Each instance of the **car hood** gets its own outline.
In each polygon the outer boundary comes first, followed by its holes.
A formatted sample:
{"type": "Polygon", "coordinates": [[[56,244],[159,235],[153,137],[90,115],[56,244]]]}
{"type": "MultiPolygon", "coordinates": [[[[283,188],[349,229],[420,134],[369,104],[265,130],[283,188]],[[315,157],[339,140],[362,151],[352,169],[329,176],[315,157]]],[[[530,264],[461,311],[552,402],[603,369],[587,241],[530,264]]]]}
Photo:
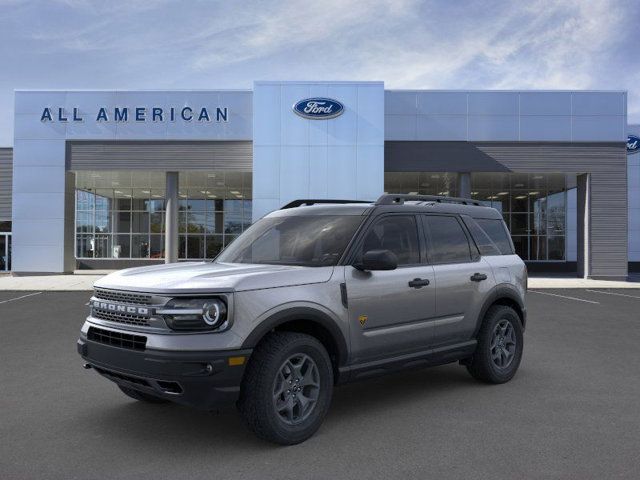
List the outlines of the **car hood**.
{"type": "Polygon", "coordinates": [[[102,278],[94,283],[94,287],[154,293],[206,293],[254,290],[325,282],[329,280],[333,271],[333,267],[307,267],[272,265],[195,262],[183,262],[171,264],[133,268],[117,271],[102,278]]]}

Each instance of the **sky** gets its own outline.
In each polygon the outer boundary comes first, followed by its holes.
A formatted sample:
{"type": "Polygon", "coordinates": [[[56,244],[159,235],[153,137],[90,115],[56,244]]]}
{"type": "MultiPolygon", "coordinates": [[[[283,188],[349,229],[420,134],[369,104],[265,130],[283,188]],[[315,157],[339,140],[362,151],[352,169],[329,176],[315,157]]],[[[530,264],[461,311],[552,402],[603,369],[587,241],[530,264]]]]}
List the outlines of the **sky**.
{"type": "Polygon", "coordinates": [[[13,145],[13,89],[190,89],[251,88],[254,80],[383,80],[387,89],[598,89],[627,90],[629,123],[640,123],[640,64],[635,64],[640,42],[640,0],[529,0],[525,1],[411,0],[244,1],[166,0],[58,0],[36,1],[0,0],[0,147],[13,145]]]}

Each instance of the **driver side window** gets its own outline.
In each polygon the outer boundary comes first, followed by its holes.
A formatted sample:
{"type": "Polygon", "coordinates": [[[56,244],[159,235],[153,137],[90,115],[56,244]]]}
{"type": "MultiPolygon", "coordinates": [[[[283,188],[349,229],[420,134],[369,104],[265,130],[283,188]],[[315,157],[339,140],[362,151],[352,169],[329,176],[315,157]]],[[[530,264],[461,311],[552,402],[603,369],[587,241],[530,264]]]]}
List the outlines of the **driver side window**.
{"type": "Polygon", "coordinates": [[[398,259],[398,265],[411,265],[420,263],[419,243],[416,221],[414,216],[406,215],[393,215],[386,216],[376,222],[369,230],[366,234],[359,257],[361,258],[364,253],[371,250],[388,250],[394,253],[398,259]]]}

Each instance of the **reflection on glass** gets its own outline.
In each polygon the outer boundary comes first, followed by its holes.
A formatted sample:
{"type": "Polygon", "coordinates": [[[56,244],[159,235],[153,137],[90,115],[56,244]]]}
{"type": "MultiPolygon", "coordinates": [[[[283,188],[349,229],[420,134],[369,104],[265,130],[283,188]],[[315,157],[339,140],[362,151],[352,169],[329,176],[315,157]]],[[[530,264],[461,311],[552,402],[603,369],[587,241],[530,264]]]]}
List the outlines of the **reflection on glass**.
{"type": "Polygon", "coordinates": [[[208,236],[206,240],[206,258],[215,258],[222,249],[223,247],[223,235],[215,235],[213,236],[208,236]]]}
{"type": "Polygon", "coordinates": [[[114,237],[113,252],[113,258],[130,258],[130,235],[117,235],[114,237]]]}
{"type": "Polygon", "coordinates": [[[457,196],[457,173],[439,172],[385,172],[385,192],[390,193],[418,194],[427,195],[457,196]]]}
{"type": "Polygon", "coordinates": [[[164,235],[156,235],[152,234],[150,237],[150,259],[159,259],[164,258],[164,235]]]}
{"type": "MultiPolygon", "coordinates": [[[[166,229],[165,208],[165,174],[161,172],[77,172],[76,177],[76,254],[78,258],[146,258],[159,259],[164,257],[164,233],[166,229]]],[[[240,233],[250,226],[252,213],[251,190],[251,172],[205,172],[192,171],[180,173],[179,205],[179,258],[212,258],[240,233]],[[197,237],[190,242],[191,235],[197,237]]]]}
{"type": "Polygon", "coordinates": [[[530,236],[530,260],[546,260],[546,236],[530,236]]]}
{"type": "Polygon", "coordinates": [[[199,259],[204,258],[204,236],[198,235],[188,235],[187,238],[187,250],[186,254],[188,259],[199,259]]]}
{"type": "Polygon", "coordinates": [[[112,235],[96,234],[92,241],[92,245],[94,252],[95,258],[111,258],[112,254],[111,246],[112,246],[112,235]]]}
{"type": "Polygon", "coordinates": [[[93,212],[77,212],[76,217],[76,233],[93,233],[93,212]]]}
{"type": "Polygon", "coordinates": [[[150,213],[150,233],[164,233],[165,229],[165,222],[164,224],[165,217],[163,213],[156,212],[158,213],[150,213]]]}
{"type": "Polygon", "coordinates": [[[149,258],[149,237],[146,235],[132,235],[131,246],[131,258],[149,258]]]}
{"type": "Polygon", "coordinates": [[[548,256],[549,260],[563,260],[565,251],[565,236],[550,236],[548,240],[548,256]]]}
{"type": "MultiPolygon", "coordinates": [[[[485,205],[495,208],[503,214],[506,223],[512,234],[518,253],[523,259],[535,261],[565,260],[564,252],[566,225],[566,197],[567,179],[564,174],[554,173],[471,173],[471,198],[485,205]]],[[[410,193],[440,195],[456,195],[457,173],[409,172],[385,172],[385,191],[391,193],[410,193]]]]}

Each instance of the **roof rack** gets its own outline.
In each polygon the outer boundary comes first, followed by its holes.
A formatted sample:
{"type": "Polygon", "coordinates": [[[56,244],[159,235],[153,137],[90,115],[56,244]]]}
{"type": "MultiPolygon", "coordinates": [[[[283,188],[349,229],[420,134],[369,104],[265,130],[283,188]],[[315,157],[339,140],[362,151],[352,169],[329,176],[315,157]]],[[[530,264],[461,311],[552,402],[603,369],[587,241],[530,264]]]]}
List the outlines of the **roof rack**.
{"type": "Polygon", "coordinates": [[[441,203],[450,203],[466,205],[485,206],[481,203],[473,199],[453,197],[428,195],[398,194],[385,194],[380,196],[375,203],[377,205],[402,205],[406,201],[417,201],[441,203]]]}
{"type": "Polygon", "coordinates": [[[280,208],[281,210],[285,209],[296,208],[304,205],[327,204],[346,204],[357,203],[368,204],[373,203],[372,201],[356,200],[334,199],[298,199],[290,202],[280,208]]]}

